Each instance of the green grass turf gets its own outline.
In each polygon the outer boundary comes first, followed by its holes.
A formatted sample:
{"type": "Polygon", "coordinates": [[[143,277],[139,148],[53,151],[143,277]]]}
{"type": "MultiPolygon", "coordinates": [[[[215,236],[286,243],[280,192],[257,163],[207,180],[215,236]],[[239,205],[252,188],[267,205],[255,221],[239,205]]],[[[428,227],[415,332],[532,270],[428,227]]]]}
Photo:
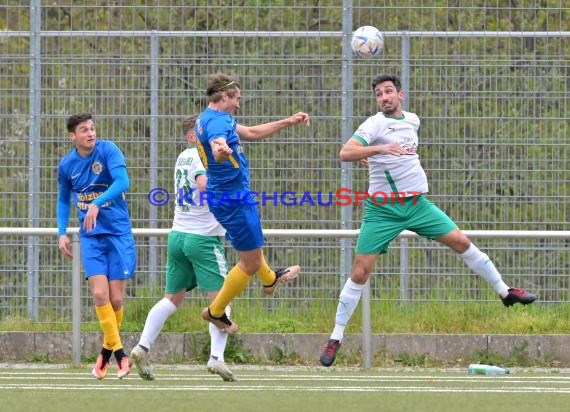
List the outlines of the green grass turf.
{"type": "Polygon", "coordinates": [[[234,368],[240,382],[226,383],[214,375],[208,375],[203,368],[182,370],[156,368],[157,380],[153,382],[142,381],[135,373],[121,381],[114,378],[115,369],[111,368],[109,377],[102,381],[91,378],[88,369],[4,369],[0,370],[0,404],[3,411],[52,411],[73,410],[84,412],[108,410],[117,411],[261,411],[340,411],[344,412],[381,411],[459,411],[463,412],[499,410],[503,412],[548,411],[567,411],[570,403],[570,374],[515,370],[511,376],[491,377],[469,377],[464,370],[458,371],[412,370],[406,371],[380,370],[364,371],[355,369],[285,368],[271,370],[267,368],[234,368]]]}
{"type": "MultiPolygon", "coordinates": [[[[570,334],[570,304],[515,306],[506,309],[497,299],[491,302],[411,302],[403,304],[383,301],[374,301],[371,308],[372,328],[373,333],[451,333],[484,334],[570,334]]],[[[273,303],[242,300],[235,304],[231,316],[239,324],[241,333],[260,332],[283,333],[330,333],[334,324],[337,301],[315,303],[309,307],[291,307],[291,302],[277,299],[273,303]]],[[[207,331],[207,324],[200,318],[200,312],[207,302],[190,301],[182,306],[176,313],[167,320],[162,332],[186,332],[207,331]]],[[[45,321],[37,322],[11,318],[0,321],[0,331],[71,331],[71,323],[45,321]]],[[[122,332],[141,332],[149,309],[159,300],[137,301],[127,302],[125,306],[125,318],[122,328],[122,332]]],[[[348,324],[347,333],[361,333],[361,304],[348,324]]],[[[98,322],[84,319],[82,331],[101,331],[98,322]]]]}

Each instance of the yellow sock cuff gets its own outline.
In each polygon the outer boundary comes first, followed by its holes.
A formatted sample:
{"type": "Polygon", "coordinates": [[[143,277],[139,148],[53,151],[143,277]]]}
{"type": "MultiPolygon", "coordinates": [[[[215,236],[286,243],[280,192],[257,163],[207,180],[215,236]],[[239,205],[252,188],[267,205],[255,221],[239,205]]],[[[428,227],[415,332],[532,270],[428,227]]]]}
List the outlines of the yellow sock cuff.
{"type": "Polygon", "coordinates": [[[226,277],[222,288],[210,306],[210,312],[212,316],[217,317],[222,316],[226,307],[234,298],[240,294],[252,278],[236,264],[230,271],[226,277]]]}
{"type": "Polygon", "coordinates": [[[276,279],[276,276],[274,271],[270,268],[265,259],[263,255],[262,256],[262,261],[260,267],[258,271],[258,275],[261,281],[263,286],[269,286],[273,285],[276,279]]]}
{"type": "Polygon", "coordinates": [[[120,338],[118,329],[116,316],[111,304],[109,303],[102,306],[95,306],[97,316],[99,320],[100,326],[103,332],[103,348],[110,350],[116,350],[123,347],[120,338]]]}

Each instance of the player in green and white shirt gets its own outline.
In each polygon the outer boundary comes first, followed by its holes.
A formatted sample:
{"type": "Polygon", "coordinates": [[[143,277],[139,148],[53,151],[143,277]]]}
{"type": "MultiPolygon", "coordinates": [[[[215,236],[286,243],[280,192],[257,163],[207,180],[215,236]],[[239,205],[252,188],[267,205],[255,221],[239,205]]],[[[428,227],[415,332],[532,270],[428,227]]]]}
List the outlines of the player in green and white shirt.
{"type": "Polygon", "coordinates": [[[506,307],[516,303],[529,304],[537,297],[525,291],[507,286],[492,262],[486,254],[477,249],[446,214],[423,196],[428,192],[427,180],[417,153],[420,122],[415,114],[403,111],[402,106],[404,95],[399,78],[392,75],[382,75],[373,80],[372,87],[380,112],[365,121],[341,150],[340,157],[342,161],[356,161],[368,159],[370,182],[363,220],[356,247],[356,253],[350,279],[345,284],[339,298],[334,329],[319,359],[324,366],[331,366],[340,347],[346,326],[360,299],[362,290],[371,273],[378,255],[388,252],[388,244],[404,230],[410,230],[424,237],[435,240],[447,246],[460,255],[468,266],[492,285],[506,307]]]}
{"type": "Polygon", "coordinates": [[[390,197],[391,192],[401,192],[406,194],[410,192],[428,193],[427,177],[420,163],[417,152],[418,142],[418,131],[420,124],[419,118],[415,114],[402,111],[402,115],[398,117],[392,117],[382,112],[368,118],[358,129],[352,137],[366,147],[372,145],[377,147],[381,145],[395,144],[403,150],[404,154],[399,156],[387,155],[378,155],[369,157],[369,192],[371,196],[375,193],[385,193],[390,197]]]}
{"type": "MultiPolygon", "coordinates": [[[[189,145],[178,157],[175,168],[175,191],[177,200],[172,230],[168,238],[166,278],[165,296],[149,311],[140,340],[130,354],[141,377],[146,380],[153,380],[154,376],[148,362],[148,353],[168,317],[172,315],[183,302],[187,291],[192,290],[197,286],[208,294],[211,300],[215,298],[222,286],[227,273],[227,264],[221,239],[225,234],[225,230],[217,221],[209,210],[207,205],[200,201],[200,192],[205,191],[207,179],[204,167],[199,157],[194,129],[197,116],[192,116],[183,121],[183,133],[189,145]],[[191,202],[185,196],[192,192],[191,202]]],[[[227,340],[227,333],[209,323],[209,331],[211,339],[211,352],[207,367],[211,373],[217,373],[226,381],[236,381],[235,377],[224,363],[224,353],[227,340]]],[[[230,315],[229,305],[226,309],[226,316],[230,315]]]]}

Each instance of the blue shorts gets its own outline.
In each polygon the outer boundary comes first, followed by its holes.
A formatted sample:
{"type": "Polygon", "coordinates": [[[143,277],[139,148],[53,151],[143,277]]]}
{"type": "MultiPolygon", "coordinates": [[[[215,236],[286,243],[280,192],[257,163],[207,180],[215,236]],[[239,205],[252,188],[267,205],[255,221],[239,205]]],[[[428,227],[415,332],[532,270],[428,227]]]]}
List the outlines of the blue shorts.
{"type": "Polygon", "coordinates": [[[209,206],[212,213],[216,219],[226,230],[226,238],[237,251],[248,251],[260,248],[265,244],[264,240],[259,214],[256,206],[242,202],[222,202],[211,202],[209,206]]]}
{"type": "Polygon", "coordinates": [[[80,237],[80,244],[86,279],[94,275],[106,275],[109,280],[115,280],[128,279],[133,277],[136,265],[136,247],[133,235],[131,233],[123,235],[110,235],[106,234],[102,235],[86,236],[80,237]]]}

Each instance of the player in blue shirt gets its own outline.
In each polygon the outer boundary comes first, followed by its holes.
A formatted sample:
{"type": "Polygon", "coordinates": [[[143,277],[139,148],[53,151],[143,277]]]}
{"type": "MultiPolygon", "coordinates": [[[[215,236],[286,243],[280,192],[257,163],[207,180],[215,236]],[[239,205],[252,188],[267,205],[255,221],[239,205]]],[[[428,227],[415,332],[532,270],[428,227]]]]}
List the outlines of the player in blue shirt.
{"type": "Polygon", "coordinates": [[[239,261],[229,272],[222,288],[211,305],[203,310],[202,317],[220,328],[232,332],[237,331],[237,326],[225,315],[224,310],[233,298],[240,294],[255,273],[258,273],[266,294],[272,295],[279,284],[296,278],[301,271],[298,265],[274,272],[265,261],[262,248],[264,241],[260,220],[253,196],[246,193],[250,190],[250,182],[248,164],[241,141],[257,141],[269,136],[285,128],[302,122],[309,126],[309,115],[302,112],[281,120],[250,127],[239,125],[232,115],[240,108],[241,87],[235,76],[218,72],[209,76],[206,94],[209,100],[208,108],[201,113],[195,127],[201,160],[207,171],[208,182],[206,189],[211,195],[208,204],[217,221],[226,229],[226,237],[238,253],[239,261]]]}
{"type": "Polygon", "coordinates": [[[93,296],[97,314],[104,336],[102,350],[91,373],[98,379],[103,379],[107,372],[111,356],[114,351],[119,370],[118,377],[122,378],[130,372],[129,360],[125,354],[119,333],[123,315],[123,297],[127,278],[132,278],[136,264],[136,247],[131,229],[131,225],[125,193],[129,187],[129,183],[124,156],[118,147],[110,141],[97,141],[95,126],[90,113],[79,113],[68,118],[67,127],[71,140],[75,146],[60,162],[58,173],[58,192],[57,213],[59,240],[59,248],[65,256],[72,257],[70,240],[66,233],[70,210],[70,197],[76,207],[79,218],[81,255],[90,289],[93,296]]]}

